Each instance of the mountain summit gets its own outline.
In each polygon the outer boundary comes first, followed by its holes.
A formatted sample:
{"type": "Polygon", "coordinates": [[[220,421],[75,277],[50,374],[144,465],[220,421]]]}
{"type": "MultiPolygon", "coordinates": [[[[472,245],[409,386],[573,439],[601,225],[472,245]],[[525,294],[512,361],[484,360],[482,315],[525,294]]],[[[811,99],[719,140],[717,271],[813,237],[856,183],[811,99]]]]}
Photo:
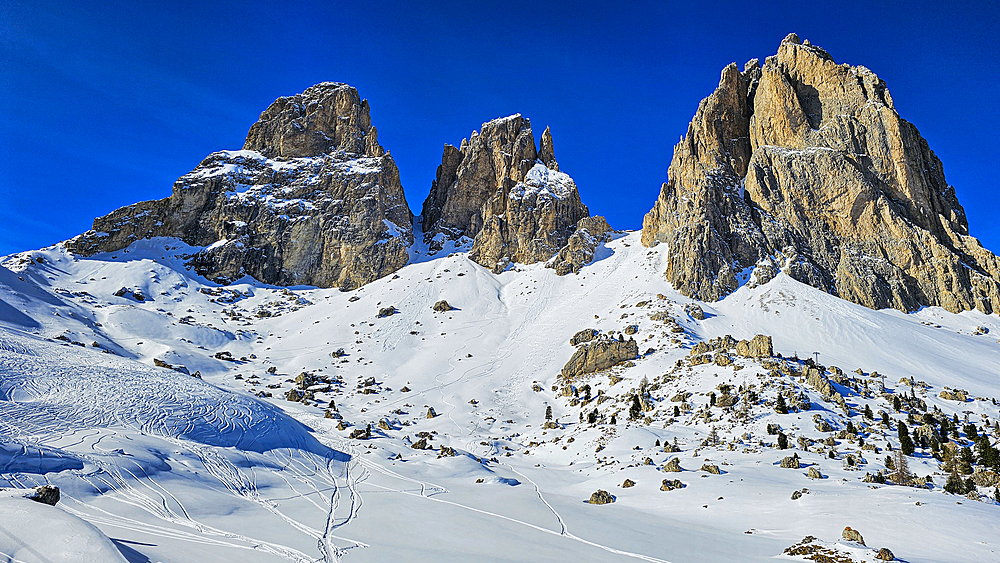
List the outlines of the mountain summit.
{"type": "Polygon", "coordinates": [[[68,242],[69,248],[82,256],[120,250],[143,238],[176,237],[191,245],[206,247],[190,258],[189,266],[213,281],[227,283],[248,275],[266,283],[353,289],[401,268],[408,262],[408,249],[413,240],[412,219],[393,159],[377,142],[377,131],[371,124],[368,102],[350,85],[326,82],[311,87],[300,94],[275,100],[249,130],[243,150],[215,152],[174,184],[171,197],[127,206],[95,220],[92,230],[68,242]]]}
{"type": "Polygon", "coordinates": [[[885,83],[865,67],[835,63],[829,53],[790,33],[781,43],[776,56],[748,62],[741,73],[734,63],[724,69],[717,90],[701,102],[684,138],[678,143],[657,203],[643,221],[642,242],[648,246],[665,243],[670,253],[665,277],[683,294],[705,300],[718,300],[736,289],[752,268],[751,283],[765,283],[779,268],[798,280],[864,306],[911,311],[925,305],[937,305],[953,312],[976,309],[989,313],[1000,307],[1000,261],[969,234],[964,211],[944,176],[942,165],[915,127],[898,115],[885,83]]]}
{"type": "Polygon", "coordinates": [[[472,239],[470,259],[499,273],[512,263],[530,264],[556,257],[550,265],[560,274],[576,271],[592,259],[594,247],[611,229],[602,217],[591,217],[588,208],[583,204],[573,178],[559,170],[555,157],[551,132],[548,126],[542,134],[540,150],[536,150],[530,121],[518,114],[486,122],[458,147],[445,144],[442,161],[422,211],[423,231],[431,249],[439,248],[447,240],[472,239]],[[573,253],[574,248],[582,249],[582,253],[573,253]],[[579,231],[580,235],[570,240],[579,231]]]}

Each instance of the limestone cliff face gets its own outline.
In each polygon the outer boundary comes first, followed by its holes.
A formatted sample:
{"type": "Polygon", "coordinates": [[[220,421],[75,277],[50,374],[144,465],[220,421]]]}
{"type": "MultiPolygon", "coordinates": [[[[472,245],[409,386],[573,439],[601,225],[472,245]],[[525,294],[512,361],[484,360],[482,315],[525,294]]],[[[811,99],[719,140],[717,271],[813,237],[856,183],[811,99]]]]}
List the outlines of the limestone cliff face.
{"type": "Polygon", "coordinates": [[[666,277],[685,295],[716,301],[738,287],[736,273],[755,266],[762,281],[780,267],[798,280],[871,308],[894,308],[909,312],[923,305],[937,305],[953,312],[977,308],[990,313],[1000,305],[1000,262],[969,235],[964,211],[944,177],[942,165],[913,125],[899,117],[884,82],[867,68],[836,64],[828,53],[791,34],[762,66],[754,59],[740,72],[734,63],[723,70],[719,88],[701,103],[686,135],[677,146],[657,203],[644,219],[642,239],[647,246],[665,242],[670,250],[666,277]]]}
{"type": "Polygon", "coordinates": [[[95,220],[93,229],[66,243],[72,251],[85,255],[119,250],[140,239],[162,236],[179,238],[190,245],[206,247],[192,257],[189,264],[206,277],[224,283],[248,275],[267,283],[286,285],[302,284],[352,289],[393,272],[408,263],[408,247],[412,242],[412,217],[405,200],[394,161],[377,142],[375,127],[371,126],[367,101],[361,101],[355,88],[342,84],[324,83],[311,87],[301,94],[276,100],[251,128],[243,150],[214,152],[192,171],[178,179],[169,198],[127,206],[95,220]]]}
{"type": "MultiPolygon", "coordinates": [[[[573,179],[561,172],[555,159],[551,133],[547,127],[542,137],[541,151],[537,151],[529,120],[518,115],[487,122],[458,148],[446,144],[441,163],[422,212],[422,224],[426,239],[432,250],[440,247],[444,239],[458,240],[464,237],[473,240],[470,259],[497,272],[503,271],[511,262],[527,264],[550,259],[566,246],[581,220],[589,217],[589,211],[582,202],[573,179]]],[[[580,270],[576,267],[557,269],[558,274],[580,270]]],[[[594,234],[601,241],[606,231],[594,234]]]]}

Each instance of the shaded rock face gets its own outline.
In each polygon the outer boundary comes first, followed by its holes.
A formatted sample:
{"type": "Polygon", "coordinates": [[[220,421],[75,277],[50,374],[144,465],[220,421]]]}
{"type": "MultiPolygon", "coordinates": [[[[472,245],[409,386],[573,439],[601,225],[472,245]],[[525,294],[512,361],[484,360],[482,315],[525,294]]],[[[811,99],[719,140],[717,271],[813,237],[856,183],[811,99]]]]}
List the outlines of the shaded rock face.
{"type": "Polygon", "coordinates": [[[578,222],[576,230],[568,239],[565,246],[545,266],[554,269],[557,275],[565,275],[571,273],[579,273],[583,267],[593,261],[597,247],[602,243],[610,242],[612,229],[603,216],[584,217],[578,222]]]}
{"type": "Polygon", "coordinates": [[[171,197],[127,206],[95,220],[92,230],[66,243],[73,252],[85,255],[119,250],[140,239],[174,236],[193,246],[206,247],[190,258],[189,266],[213,281],[227,283],[248,275],[266,283],[282,285],[300,284],[353,289],[399,269],[408,262],[408,247],[412,242],[412,217],[405,199],[394,160],[377,143],[375,128],[371,126],[367,101],[360,100],[356,90],[344,84],[323,83],[295,96],[276,100],[252,127],[243,150],[214,152],[191,172],[176,180],[171,197]]]}
{"type": "MultiPolygon", "coordinates": [[[[578,229],[579,222],[590,216],[571,177],[561,172],[555,159],[551,133],[548,127],[542,137],[541,151],[537,151],[529,120],[518,114],[486,123],[458,148],[445,144],[441,164],[422,210],[422,225],[426,240],[432,251],[440,250],[445,240],[472,239],[471,259],[499,274],[513,262],[527,264],[547,260],[561,251],[578,229]]],[[[585,249],[593,237],[603,240],[606,230],[601,231],[602,220],[589,222],[569,253],[555,269],[564,273],[579,270],[578,261],[593,258],[593,249],[588,255],[585,249]]]]}
{"type": "Polygon", "coordinates": [[[701,103],[685,137],[676,145],[667,180],[654,207],[644,218],[642,238],[644,245],[668,244],[667,278],[681,293],[704,300],[718,300],[738,287],[737,273],[756,265],[761,284],[780,269],[800,281],[865,306],[911,311],[923,305],[937,305],[954,312],[976,308],[991,313],[1000,302],[1000,261],[969,235],[964,211],[944,177],[942,165],[914,126],[899,116],[884,82],[867,68],[836,64],[828,53],[791,34],[763,64],[751,59],[741,72],[734,63],[723,69],[718,89],[701,103]]]}

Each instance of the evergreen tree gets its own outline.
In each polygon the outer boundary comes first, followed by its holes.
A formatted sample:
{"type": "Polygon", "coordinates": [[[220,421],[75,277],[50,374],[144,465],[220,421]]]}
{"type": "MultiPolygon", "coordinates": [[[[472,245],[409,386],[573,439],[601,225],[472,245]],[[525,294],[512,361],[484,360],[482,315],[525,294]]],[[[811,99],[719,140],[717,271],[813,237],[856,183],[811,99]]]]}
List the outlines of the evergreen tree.
{"type": "Polygon", "coordinates": [[[960,451],[960,461],[959,468],[963,474],[967,475],[973,473],[973,469],[972,466],[974,462],[974,458],[971,449],[967,447],[963,447],[960,451]]]}
{"type": "Polygon", "coordinates": [[[975,445],[978,463],[984,467],[1000,468],[1000,452],[990,444],[990,439],[985,433],[980,435],[975,445]]]}
{"type": "Polygon", "coordinates": [[[900,412],[902,407],[901,401],[898,396],[898,395],[893,397],[893,407],[896,412],[900,412]]]}
{"type": "Polygon", "coordinates": [[[965,493],[967,494],[977,491],[975,483],[971,477],[965,480],[965,493]]]}
{"type": "Polygon", "coordinates": [[[774,409],[776,413],[781,414],[787,414],[788,412],[787,405],[786,405],[784,397],[779,393],[777,397],[776,403],[774,409]]]}
{"type": "Polygon", "coordinates": [[[898,424],[898,437],[900,441],[900,448],[903,454],[907,456],[912,455],[915,449],[914,444],[910,436],[906,425],[901,420],[898,424]]]}
{"type": "Polygon", "coordinates": [[[587,419],[589,424],[595,424],[597,421],[597,417],[598,413],[597,409],[595,409],[589,413],[588,414],[587,419]]]}
{"type": "Polygon", "coordinates": [[[995,485],[994,497],[996,502],[1000,504],[1000,485],[996,486],[995,485]]]}
{"type": "Polygon", "coordinates": [[[659,439],[657,439],[655,443],[656,448],[661,446],[661,443],[659,439]]]}
{"type": "Polygon", "coordinates": [[[978,433],[975,425],[970,423],[964,426],[964,431],[968,438],[973,441],[976,441],[978,437],[978,433]]]}
{"type": "Polygon", "coordinates": [[[788,441],[787,437],[784,433],[780,432],[778,434],[778,448],[783,450],[788,448],[788,441]]]}
{"type": "Polygon", "coordinates": [[[869,420],[873,420],[874,417],[870,405],[866,404],[865,406],[864,413],[864,417],[869,420]]]}
{"type": "Polygon", "coordinates": [[[545,420],[547,421],[551,421],[553,417],[552,413],[552,409],[551,405],[550,405],[546,407],[545,416],[545,420]]]}
{"type": "Polygon", "coordinates": [[[949,433],[949,419],[945,417],[940,422],[939,434],[941,443],[947,443],[949,439],[948,437],[949,433]]]}
{"type": "Polygon", "coordinates": [[[585,385],[584,385],[583,389],[584,395],[583,400],[589,402],[591,399],[591,388],[589,384],[585,385]]]}
{"type": "Polygon", "coordinates": [[[710,401],[709,402],[709,406],[713,408],[716,404],[716,394],[712,391],[709,396],[710,401]]]}
{"type": "Polygon", "coordinates": [[[632,403],[630,407],[629,413],[630,419],[635,420],[640,418],[642,410],[638,395],[633,395],[632,403]]]}
{"type": "Polygon", "coordinates": [[[953,494],[963,494],[965,489],[963,480],[961,479],[956,470],[953,469],[947,480],[944,488],[946,492],[953,494]]]}
{"type": "Polygon", "coordinates": [[[612,425],[616,425],[617,424],[617,420],[615,415],[613,413],[610,420],[610,421],[612,425]]]}
{"type": "Polygon", "coordinates": [[[882,410],[881,415],[882,422],[885,426],[889,427],[891,423],[887,412],[883,411],[882,410]]]}

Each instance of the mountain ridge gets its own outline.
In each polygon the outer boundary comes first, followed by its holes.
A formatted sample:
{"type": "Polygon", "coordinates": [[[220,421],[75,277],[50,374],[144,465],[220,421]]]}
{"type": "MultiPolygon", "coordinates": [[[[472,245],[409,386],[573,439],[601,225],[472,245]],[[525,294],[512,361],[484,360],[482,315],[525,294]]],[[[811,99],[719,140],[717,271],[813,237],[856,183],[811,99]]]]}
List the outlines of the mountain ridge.
{"type": "MultiPolygon", "coordinates": [[[[909,311],[937,304],[950,311],[977,309],[991,313],[1000,303],[1000,260],[970,236],[964,210],[944,177],[942,165],[914,126],[898,115],[885,83],[864,66],[837,65],[828,52],[791,34],[783,40],[776,55],[724,68],[717,91],[702,101],[675,153],[658,199],[643,221],[643,245],[668,244],[672,258],[663,274],[686,296],[712,301],[724,297],[746,280],[761,284],[781,269],[797,280],[864,306],[909,311]]],[[[95,220],[94,229],[67,243],[80,255],[123,248],[132,241],[153,236],[174,236],[203,249],[191,258],[190,266],[221,283],[249,275],[268,283],[354,289],[402,268],[413,244],[413,220],[419,220],[428,251],[438,252],[446,241],[471,244],[470,259],[499,273],[511,265],[545,261],[559,274],[579,272],[612,229],[601,217],[591,217],[573,181],[556,162],[551,130],[546,126],[537,149],[529,120],[518,114],[488,121],[457,147],[447,144],[419,218],[411,216],[392,156],[379,144],[367,102],[347,84],[324,82],[271,104],[249,130],[242,153],[217,152],[176,183],[171,198],[127,206],[95,220]],[[317,174],[338,176],[317,186],[317,174]],[[276,212],[274,200],[294,213],[276,212]]]]}

